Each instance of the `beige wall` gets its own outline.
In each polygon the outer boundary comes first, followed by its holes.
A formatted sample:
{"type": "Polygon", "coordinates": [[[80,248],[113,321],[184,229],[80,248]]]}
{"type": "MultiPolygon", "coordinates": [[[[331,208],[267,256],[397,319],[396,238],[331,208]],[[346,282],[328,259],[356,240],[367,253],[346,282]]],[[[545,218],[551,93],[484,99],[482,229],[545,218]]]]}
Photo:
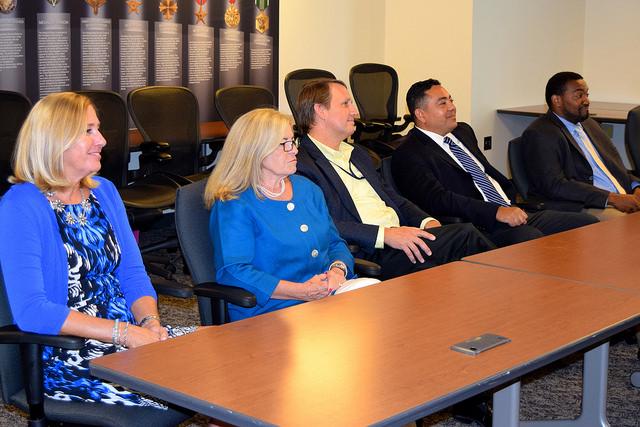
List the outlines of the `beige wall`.
{"type": "Polygon", "coordinates": [[[348,82],[349,69],[356,64],[364,62],[384,62],[384,42],[385,38],[384,23],[385,0],[379,0],[284,0],[280,4],[279,82],[280,80],[279,103],[281,111],[289,111],[283,87],[284,78],[288,72],[301,68],[319,68],[331,71],[340,79],[348,82]]]}
{"type": "MultiPolygon", "coordinates": [[[[471,96],[472,46],[472,34],[473,0],[441,1],[407,0],[401,1],[387,0],[385,19],[386,34],[385,47],[385,61],[398,71],[400,83],[399,94],[399,113],[403,114],[407,111],[404,99],[409,86],[416,81],[431,78],[437,78],[446,83],[448,89],[460,100],[468,100],[471,96]]],[[[470,116],[470,102],[465,102],[459,105],[458,113],[459,119],[468,121],[470,116]]]]}
{"type": "Polygon", "coordinates": [[[498,108],[528,105],[544,103],[544,86],[551,75],[560,70],[582,70],[585,0],[538,0],[534,1],[520,0],[484,0],[474,2],[473,25],[473,63],[471,76],[472,84],[471,96],[464,99],[458,96],[457,104],[471,103],[471,123],[481,144],[484,136],[493,136],[493,150],[485,152],[491,163],[503,172],[507,171],[507,142],[519,135],[532,119],[495,114],[498,108]]]}
{"type": "Polygon", "coordinates": [[[582,72],[590,87],[590,94],[593,99],[604,101],[627,102],[635,102],[640,103],[640,79],[639,75],[640,65],[640,0],[586,0],[586,25],[584,49],[584,66],[582,72]]]}

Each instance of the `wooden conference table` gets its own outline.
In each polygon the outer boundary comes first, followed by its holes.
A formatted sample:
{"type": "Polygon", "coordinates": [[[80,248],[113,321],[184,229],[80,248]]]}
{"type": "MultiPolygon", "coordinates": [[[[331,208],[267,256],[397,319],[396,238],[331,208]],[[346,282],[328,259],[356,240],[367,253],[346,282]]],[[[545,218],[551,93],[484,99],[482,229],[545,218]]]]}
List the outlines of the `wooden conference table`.
{"type": "Polygon", "coordinates": [[[640,279],[638,273],[640,266],[640,212],[612,220],[598,223],[528,242],[518,244],[465,258],[465,261],[560,278],[578,281],[594,285],[611,287],[636,291],[640,291],[640,279]]]}
{"type": "MultiPolygon", "coordinates": [[[[600,122],[615,123],[621,123],[625,125],[628,111],[636,107],[638,104],[592,101],[590,104],[590,113],[593,119],[600,122]]],[[[497,112],[501,114],[506,114],[538,117],[546,113],[549,108],[546,104],[498,109],[497,112]]]]}
{"type": "Polygon", "coordinates": [[[602,380],[606,384],[607,338],[639,323],[640,296],[621,290],[466,262],[456,262],[344,294],[218,327],[204,328],[190,335],[100,358],[91,363],[91,373],[232,424],[241,425],[325,426],[400,425],[440,410],[476,394],[505,385],[494,397],[494,425],[518,426],[517,380],[523,375],[577,351],[588,349],[585,366],[591,375],[585,380],[585,407],[603,407],[602,380]],[[508,336],[513,341],[473,357],[450,350],[450,345],[487,332],[508,336]]]}

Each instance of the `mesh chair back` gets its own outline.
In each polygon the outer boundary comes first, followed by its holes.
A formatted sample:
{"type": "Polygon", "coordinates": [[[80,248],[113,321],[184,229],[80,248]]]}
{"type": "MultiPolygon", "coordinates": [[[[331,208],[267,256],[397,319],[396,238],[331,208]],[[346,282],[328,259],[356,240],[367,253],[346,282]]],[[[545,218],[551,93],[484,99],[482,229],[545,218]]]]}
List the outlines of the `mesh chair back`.
{"type": "MultiPolygon", "coordinates": [[[[203,195],[207,180],[200,180],[188,185],[180,187],[177,192],[175,207],[175,219],[177,234],[184,259],[189,269],[193,284],[209,282],[215,282],[216,274],[213,261],[214,257],[213,247],[209,232],[209,225],[210,211],[204,206],[203,195]]],[[[202,298],[198,298],[202,325],[212,325],[212,319],[210,302],[202,298]]]]}
{"type": "Polygon", "coordinates": [[[319,69],[299,69],[291,72],[286,75],[284,83],[284,87],[287,100],[295,121],[298,122],[297,109],[297,102],[298,96],[305,84],[313,80],[323,78],[332,79],[336,78],[334,74],[328,71],[319,69]]]}
{"type": "Polygon", "coordinates": [[[182,176],[194,175],[199,170],[200,144],[199,111],[197,99],[189,89],[183,87],[165,86],[149,86],[130,91],[127,100],[129,111],[136,126],[140,132],[144,141],[167,142],[170,146],[171,161],[164,163],[156,169],[182,176]]]}
{"type": "Polygon", "coordinates": [[[266,107],[275,108],[275,97],[269,89],[263,87],[250,85],[239,85],[218,89],[215,93],[215,103],[217,111],[229,130],[237,118],[250,111],[259,108],[266,107]]]}
{"type": "Polygon", "coordinates": [[[127,185],[129,154],[128,131],[128,121],[127,108],[125,102],[119,94],[111,91],[90,90],[76,92],[90,98],[96,107],[97,114],[100,121],[100,130],[108,144],[102,149],[101,168],[99,174],[113,182],[117,188],[122,188],[127,185]]]}
{"type": "Polygon", "coordinates": [[[31,108],[31,102],[24,96],[20,93],[0,90],[0,195],[4,194],[10,186],[6,179],[12,174],[11,160],[19,131],[31,108]]]}
{"type": "MultiPolygon", "coordinates": [[[[0,397],[2,401],[6,403],[10,397],[23,388],[23,383],[21,373],[21,362],[19,349],[19,345],[8,345],[4,344],[0,346],[0,397]]],[[[4,281],[1,270],[0,271],[0,327],[10,325],[14,323],[7,298],[4,281]]]]}
{"type": "Polygon", "coordinates": [[[522,149],[524,148],[520,136],[508,142],[508,160],[511,173],[514,184],[519,194],[526,200],[528,197],[528,191],[529,187],[528,178],[526,172],[522,149]]]}
{"type": "Polygon", "coordinates": [[[633,164],[634,169],[636,173],[640,173],[640,106],[637,106],[628,112],[625,130],[625,145],[628,153],[633,164]]]}
{"type": "Polygon", "coordinates": [[[349,76],[351,89],[360,114],[361,119],[369,121],[373,120],[394,123],[397,117],[398,76],[395,70],[391,67],[383,64],[369,63],[363,63],[355,66],[351,68],[349,76]]]}

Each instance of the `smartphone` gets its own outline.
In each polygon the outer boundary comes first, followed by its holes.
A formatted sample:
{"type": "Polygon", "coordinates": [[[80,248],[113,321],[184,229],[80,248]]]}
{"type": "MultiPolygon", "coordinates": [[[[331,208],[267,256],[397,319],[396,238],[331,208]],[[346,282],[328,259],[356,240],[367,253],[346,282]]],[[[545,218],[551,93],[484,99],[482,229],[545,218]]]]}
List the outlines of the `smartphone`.
{"type": "Polygon", "coordinates": [[[451,346],[452,350],[471,355],[476,355],[482,352],[503,344],[505,344],[511,341],[509,338],[494,334],[489,333],[477,336],[451,346]]]}

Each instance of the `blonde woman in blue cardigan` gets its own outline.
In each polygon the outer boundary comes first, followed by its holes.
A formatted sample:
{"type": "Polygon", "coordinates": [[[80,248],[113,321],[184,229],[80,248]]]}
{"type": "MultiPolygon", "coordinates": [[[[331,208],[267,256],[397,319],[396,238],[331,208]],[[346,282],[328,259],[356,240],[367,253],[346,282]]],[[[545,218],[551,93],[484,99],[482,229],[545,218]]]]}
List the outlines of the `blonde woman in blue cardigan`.
{"type": "Polygon", "coordinates": [[[45,396],[53,399],[153,407],[166,410],[165,405],[113,384],[104,382],[90,375],[88,367],[90,359],[126,348],[164,340],[170,335],[185,332],[162,327],[159,321],[155,293],[146,274],[138,248],[129,225],[123,204],[114,185],[105,179],[93,176],[100,170],[101,151],[106,142],[100,132],[95,108],[87,97],[68,92],[49,95],[35,105],[21,129],[14,154],[12,186],[0,202],[0,264],[13,317],[20,329],[35,333],[74,335],[88,338],[82,350],[65,350],[46,347],[43,352],[45,396]]]}

